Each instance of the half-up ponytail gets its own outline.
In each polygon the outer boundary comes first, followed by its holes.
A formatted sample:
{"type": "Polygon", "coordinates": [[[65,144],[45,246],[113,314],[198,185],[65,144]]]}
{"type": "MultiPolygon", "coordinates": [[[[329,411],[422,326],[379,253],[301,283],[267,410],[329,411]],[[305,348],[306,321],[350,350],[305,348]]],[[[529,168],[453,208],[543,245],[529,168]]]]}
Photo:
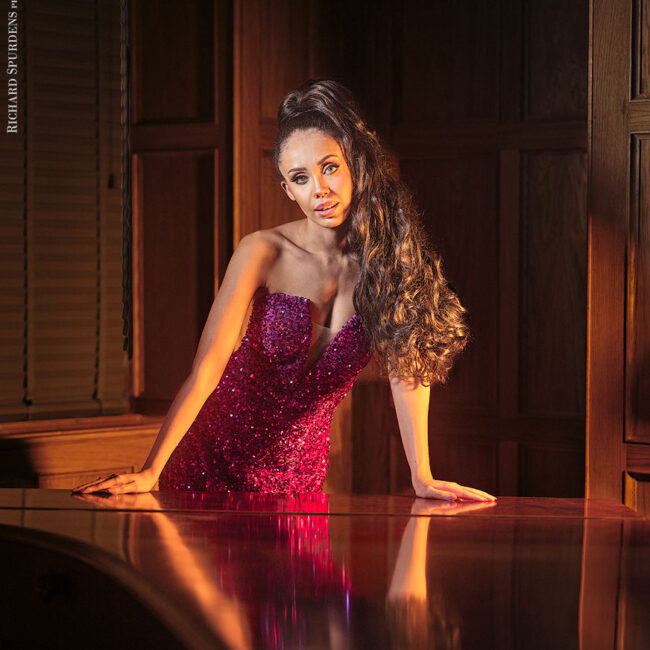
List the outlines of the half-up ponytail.
{"type": "Polygon", "coordinates": [[[376,134],[368,128],[366,120],[352,94],[344,85],[332,80],[311,80],[285,96],[278,109],[278,132],[274,149],[274,162],[279,175],[279,158],[284,142],[295,131],[316,128],[332,136],[341,147],[352,176],[353,191],[349,214],[351,220],[348,243],[362,270],[353,295],[354,306],[368,333],[373,353],[378,359],[385,375],[417,380],[426,385],[445,382],[454,360],[467,344],[468,330],[464,316],[466,311],[444,277],[440,258],[431,248],[409,191],[391,173],[388,158],[376,134]]]}

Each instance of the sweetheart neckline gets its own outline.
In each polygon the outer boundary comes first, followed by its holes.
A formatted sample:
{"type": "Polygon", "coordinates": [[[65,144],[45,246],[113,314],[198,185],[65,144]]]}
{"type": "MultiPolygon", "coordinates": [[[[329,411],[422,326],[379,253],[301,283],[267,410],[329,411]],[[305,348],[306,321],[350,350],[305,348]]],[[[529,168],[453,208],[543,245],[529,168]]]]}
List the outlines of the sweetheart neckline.
{"type": "MultiPolygon", "coordinates": [[[[309,355],[311,349],[309,345],[303,359],[303,365],[301,377],[311,374],[314,369],[320,362],[330,348],[343,331],[350,327],[355,318],[360,321],[360,319],[356,311],[341,328],[336,333],[305,371],[305,363],[309,355]]],[[[265,293],[265,297],[279,295],[304,301],[303,304],[314,303],[310,298],[294,294],[290,294],[279,291],[265,293]]],[[[313,321],[310,309],[308,307],[309,325],[309,339],[310,343],[313,333],[313,321]]]]}

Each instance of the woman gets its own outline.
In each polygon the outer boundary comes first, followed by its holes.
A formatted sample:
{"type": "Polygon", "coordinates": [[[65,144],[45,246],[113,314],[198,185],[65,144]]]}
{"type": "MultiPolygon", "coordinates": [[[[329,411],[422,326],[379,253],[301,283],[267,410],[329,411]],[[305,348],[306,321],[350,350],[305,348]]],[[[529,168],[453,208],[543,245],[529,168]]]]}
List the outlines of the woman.
{"type": "Polygon", "coordinates": [[[454,359],[466,344],[467,331],[460,302],[443,277],[439,258],[427,250],[425,235],[406,192],[391,174],[382,148],[347,88],[333,80],[309,81],[283,98],[279,110],[274,158],[284,192],[301,208],[305,218],[244,236],[234,252],[206,322],[190,374],[173,403],[141,472],[108,477],[74,488],[79,492],[107,491],[113,494],[150,491],[160,477],[159,488],[219,491],[320,492],[328,465],[329,425],[334,410],[374,353],[390,382],[403,444],[417,497],[494,501],[494,497],[479,490],[433,479],[429,465],[427,431],[430,384],[445,380],[454,359]],[[253,304],[243,339],[238,335],[253,304]]]}

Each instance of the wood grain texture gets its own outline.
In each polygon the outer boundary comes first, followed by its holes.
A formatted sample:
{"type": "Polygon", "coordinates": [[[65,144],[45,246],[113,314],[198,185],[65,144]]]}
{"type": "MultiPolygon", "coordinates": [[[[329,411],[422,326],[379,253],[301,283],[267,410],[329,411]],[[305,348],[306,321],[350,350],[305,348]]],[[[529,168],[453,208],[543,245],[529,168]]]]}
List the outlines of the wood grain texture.
{"type": "Polygon", "coordinates": [[[586,221],[587,170],[586,155],[582,152],[538,152],[525,152],[522,163],[522,201],[520,268],[521,285],[519,378],[520,382],[520,413],[551,413],[582,416],[584,412],[585,369],[586,275],[586,221]]]}
{"type": "Polygon", "coordinates": [[[193,0],[181,3],[163,2],[153,4],[137,0],[132,5],[132,17],[133,41],[137,43],[132,62],[136,83],[133,87],[134,124],[176,121],[187,122],[204,121],[211,122],[215,113],[215,87],[219,82],[214,63],[214,15],[216,2],[193,0]]]}
{"type": "Polygon", "coordinates": [[[433,389],[431,398],[436,404],[455,405],[492,412],[497,408],[497,381],[498,245],[499,230],[497,216],[498,160],[495,155],[473,156],[422,161],[401,160],[401,178],[413,189],[416,199],[424,214],[423,221],[434,247],[442,256],[445,274],[458,293],[469,314],[472,342],[452,372],[448,386],[433,389]]]}
{"type": "Polygon", "coordinates": [[[625,440],[650,443],[650,135],[632,136],[631,203],[630,226],[627,249],[627,292],[626,309],[625,418],[625,440]]]}
{"type": "Polygon", "coordinates": [[[402,19],[402,88],[400,121],[411,124],[432,123],[446,123],[463,120],[494,121],[498,120],[499,46],[499,7],[497,3],[477,4],[467,0],[452,3],[421,1],[408,3],[402,19]]]}
{"type": "Polygon", "coordinates": [[[549,119],[564,119],[584,116],[587,108],[587,77],[585,73],[585,63],[588,52],[588,24],[585,19],[588,14],[589,0],[579,0],[567,3],[562,0],[550,0],[543,3],[527,0],[523,3],[524,23],[524,120],[549,119]]]}
{"type": "Polygon", "coordinates": [[[629,204],[629,139],[627,117],[628,109],[631,5],[621,2],[612,3],[601,0],[592,0],[593,27],[591,39],[592,80],[590,114],[591,133],[590,147],[588,289],[587,358],[587,444],[586,496],[621,499],[624,462],[623,438],[624,396],[623,370],[624,366],[625,254],[629,204]]]}
{"type": "Polygon", "coordinates": [[[213,216],[214,160],[212,152],[152,153],[141,154],[142,231],[143,287],[144,339],[143,362],[144,386],[138,398],[172,399],[189,373],[200,335],[212,302],[213,278],[212,220],[213,216]]]}

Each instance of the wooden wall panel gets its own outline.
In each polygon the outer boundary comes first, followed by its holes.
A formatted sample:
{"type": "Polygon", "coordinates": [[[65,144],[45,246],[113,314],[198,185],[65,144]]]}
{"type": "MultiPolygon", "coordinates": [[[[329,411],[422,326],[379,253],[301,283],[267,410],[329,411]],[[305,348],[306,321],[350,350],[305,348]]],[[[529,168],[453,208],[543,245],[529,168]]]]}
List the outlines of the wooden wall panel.
{"type": "Polygon", "coordinates": [[[196,1],[185,3],[161,2],[154,5],[136,1],[131,5],[132,39],[132,106],[131,123],[133,163],[134,337],[133,384],[134,408],[143,413],[164,413],[190,371],[197,345],[216,291],[232,251],[231,183],[231,112],[232,4],[226,0],[196,1]]]}
{"type": "Polygon", "coordinates": [[[132,62],[137,91],[134,95],[134,123],[175,121],[188,122],[212,121],[215,111],[215,89],[216,73],[213,54],[214,40],[214,2],[198,0],[187,0],[181,3],[168,0],[152,3],[141,0],[134,0],[133,9],[138,19],[133,22],[133,40],[136,45],[132,62]]]}
{"type": "Polygon", "coordinates": [[[498,161],[494,154],[468,155],[464,158],[442,156],[433,160],[400,160],[401,177],[413,190],[434,247],[439,250],[443,258],[443,267],[449,280],[456,288],[469,313],[472,340],[468,349],[454,369],[448,386],[433,388],[431,402],[437,405],[462,405],[464,409],[480,409],[492,413],[496,408],[498,383],[497,375],[498,235],[497,207],[498,161]]]}
{"type": "Polygon", "coordinates": [[[626,359],[625,381],[626,393],[626,421],[625,440],[650,443],[650,135],[633,136],[631,181],[632,187],[632,199],[627,259],[627,298],[626,359]]]}
{"type": "Polygon", "coordinates": [[[647,150],[650,131],[650,102],[647,98],[648,45],[648,21],[650,2],[642,0],[632,3],[592,0],[593,25],[590,52],[593,63],[589,112],[591,128],[589,156],[591,178],[589,193],[589,303],[587,369],[587,494],[592,497],[623,499],[631,507],[645,511],[650,473],[650,433],[648,399],[650,388],[650,348],[648,299],[650,295],[650,204],[648,192],[650,157],[647,150]]]}
{"type": "Polygon", "coordinates": [[[285,94],[308,79],[310,71],[310,34],[307,28],[309,24],[309,3],[290,0],[275,0],[271,2],[261,2],[256,6],[261,26],[259,47],[260,51],[260,119],[276,125],[278,105],[285,94]]]}
{"type": "Polygon", "coordinates": [[[399,72],[402,76],[401,113],[399,121],[410,124],[450,122],[466,120],[498,120],[498,69],[499,45],[496,37],[500,28],[498,3],[477,3],[470,0],[462,0],[451,3],[419,0],[404,3],[401,19],[402,26],[401,41],[402,59],[399,72]]]}
{"type": "Polygon", "coordinates": [[[522,162],[521,266],[520,345],[520,414],[534,413],[559,414],[582,416],[584,412],[585,375],[586,281],[586,153],[569,151],[555,152],[525,152],[522,162]]]}
{"type": "Polygon", "coordinates": [[[633,14],[632,21],[634,38],[632,57],[632,99],[650,99],[650,22],[648,18],[649,10],[647,0],[635,0],[632,4],[633,14]]]}
{"type": "Polygon", "coordinates": [[[142,221],[142,240],[139,252],[143,265],[142,285],[144,289],[143,304],[144,315],[143,393],[148,399],[165,399],[175,394],[190,371],[197,344],[211,305],[212,277],[213,267],[212,250],[203,244],[212,237],[214,163],[212,153],[176,153],[147,153],[140,156],[138,182],[141,189],[139,211],[142,221]]]}
{"type": "Polygon", "coordinates": [[[581,446],[554,445],[542,442],[535,444],[520,444],[519,449],[519,481],[518,492],[520,496],[551,497],[574,497],[578,498],[584,496],[584,452],[581,446]]]}
{"type": "Polygon", "coordinates": [[[562,0],[548,0],[541,2],[527,0],[523,3],[524,11],[524,41],[525,45],[524,76],[524,119],[530,120],[560,118],[584,118],[587,107],[587,82],[585,54],[588,46],[588,33],[585,22],[588,15],[588,0],[575,0],[569,3],[562,0]]]}

